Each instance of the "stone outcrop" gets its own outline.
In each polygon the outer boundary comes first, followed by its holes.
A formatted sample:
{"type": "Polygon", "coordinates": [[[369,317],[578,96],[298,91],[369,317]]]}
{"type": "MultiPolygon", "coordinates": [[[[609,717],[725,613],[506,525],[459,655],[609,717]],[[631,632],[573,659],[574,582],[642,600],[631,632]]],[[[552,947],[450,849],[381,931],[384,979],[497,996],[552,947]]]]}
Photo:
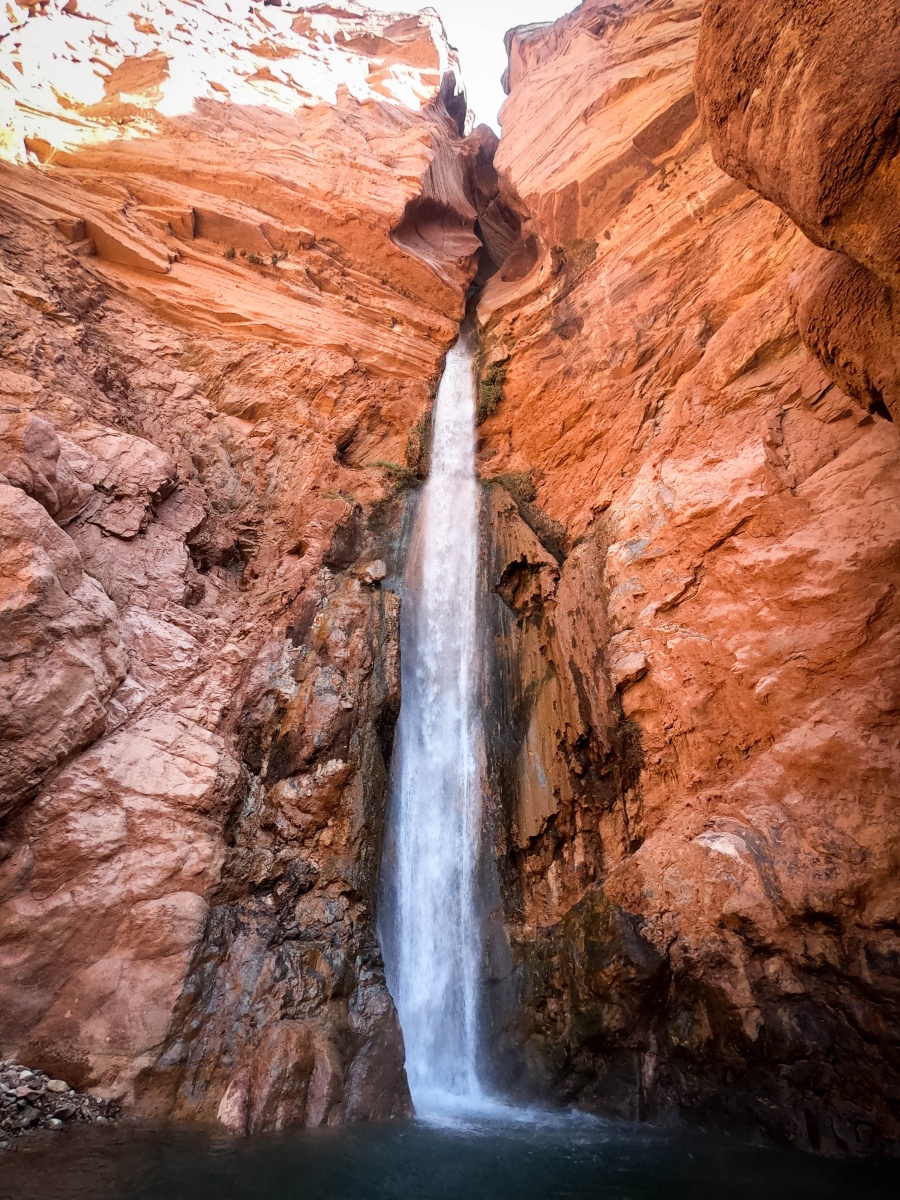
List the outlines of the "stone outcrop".
{"type": "Polygon", "coordinates": [[[392,725],[397,713],[397,559],[404,502],[394,489],[422,467],[430,393],[477,267],[475,222],[497,204],[488,131],[464,138],[456,66],[436,16],[372,15],[355,3],[299,9],[248,2],[10,4],[1,20],[0,215],[0,648],[3,793],[0,832],[0,1052],[142,1113],[188,1115],[245,1131],[407,1112],[402,1046],[374,932],[373,906],[392,725]]]}
{"type": "MultiPolygon", "coordinates": [[[[881,203],[893,177],[889,77],[863,71],[870,47],[844,40],[842,75],[819,69],[824,42],[808,34],[815,17],[845,6],[800,3],[779,23],[780,4],[706,3],[704,14],[689,0],[638,0],[613,5],[589,1],[554,25],[513,30],[498,165],[501,199],[520,222],[516,245],[478,303],[483,335],[480,470],[512,493],[495,520],[490,563],[498,678],[504,680],[513,734],[494,750],[492,790],[504,819],[499,845],[510,945],[493,972],[502,1077],[518,1086],[618,1114],[656,1116],[671,1110],[758,1128],[798,1145],[855,1153],[897,1140],[897,861],[900,472],[897,431],[868,385],[850,386],[854,360],[810,353],[811,327],[839,340],[841,324],[822,314],[797,282],[824,268],[804,232],[817,237],[816,164],[835,165],[806,130],[834,130],[830,102],[862,74],[887,107],[866,109],[862,95],[835,117],[846,151],[828,241],[889,288],[891,204],[881,203]],[[871,116],[859,175],[849,148],[861,104],[871,116]],[[721,170],[714,157],[783,206],[793,219],[721,170]]],[[[873,310],[855,333],[878,345],[886,317],[873,310]]],[[[871,61],[893,65],[886,40],[871,61]]]]}

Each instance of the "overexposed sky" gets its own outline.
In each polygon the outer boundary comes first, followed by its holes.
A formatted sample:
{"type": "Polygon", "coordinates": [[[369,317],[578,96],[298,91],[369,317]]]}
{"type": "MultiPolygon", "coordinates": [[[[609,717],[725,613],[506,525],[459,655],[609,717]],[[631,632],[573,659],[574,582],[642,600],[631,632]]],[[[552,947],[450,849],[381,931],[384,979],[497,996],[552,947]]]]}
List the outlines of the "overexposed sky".
{"type": "Polygon", "coordinates": [[[469,106],[474,110],[476,123],[488,123],[498,129],[497,113],[505,97],[499,81],[507,62],[503,41],[505,31],[514,26],[536,22],[554,20],[578,6],[578,0],[433,0],[429,3],[418,3],[413,0],[362,0],[368,7],[384,11],[417,11],[426,7],[434,8],[441,15],[450,41],[459,51],[469,106]]]}

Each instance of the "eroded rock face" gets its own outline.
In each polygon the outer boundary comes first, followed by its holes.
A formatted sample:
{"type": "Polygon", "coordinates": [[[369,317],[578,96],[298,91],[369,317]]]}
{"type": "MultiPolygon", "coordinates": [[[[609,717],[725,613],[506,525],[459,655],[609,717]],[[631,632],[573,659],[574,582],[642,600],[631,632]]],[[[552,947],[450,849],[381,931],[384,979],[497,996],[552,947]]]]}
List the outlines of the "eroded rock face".
{"type": "Polygon", "coordinates": [[[778,205],[815,243],[832,251],[799,277],[795,285],[799,332],[836,382],[856,398],[900,418],[900,332],[897,297],[900,280],[900,35],[895,4],[880,0],[859,9],[838,0],[763,0],[705,0],[696,69],[698,102],[717,162],[727,171],[778,205]]]}
{"type": "MultiPolygon", "coordinates": [[[[898,992],[898,564],[900,557],[900,463],[896,428],[859,388],[841,389],[803,342],[818,317],[791,287],[819,253],[780,210],[720,171],[697,118],[693,79],[701,16],[695,3],[587,3],[553,26],[527,27],[510,35],[509,98],[497,157],[503,202],[522,220],[518,246],[480,300],[487,386],[480,454],[484,477],[531,483],[515,537],[498,521],[493,565],[500,653],[513,699],[514,743],[502,748],[507,827],[502,863],[512,963],[495,990],[523,1001],[517,1025],[507,999],[496,1002],[505,1042],[527,1048],[526,1086],[623,1114],[655,1115],[670,1107],[759,1128],[799,1145],[854,1152],[895,1141],[898,1076],[893,1064],[898,992]]],[[[757,139],[793,188],[792,163],[759,133],[757,139]]],[[[774,10],[775,6],[707,4],[731,15],[774,10]]],[[[741,54],[757,54],[752,35],[744,33],[741,54]]],[[[514,1055],[502,1059],[508,1080],[515,1077],[514,1055]]],[[[697,78],[717,67],[711,49],[697,78]]]]}
{"type": "Polygon", "coordinates": [[[193,965],[165,1050],[142,1082],[144,1107],[157,1106],[183,1117],[219,1122],[239,1132],[405,1115],[410,1111],[399,1025],[384,983],[381,956],[372,923],[383,821],[391,734],[399,708],[399,600],[394,592],[351,575],[305,593],[286,640],[259,664],[241,704],[240,737],[248,793],[233,827],[222,886],[217,890],[202,952],[193,965]]]}
{"type": "Polygon", "coordinates": [[[372,916],[388,754],[396,707],[397,556],[403,507],[393,487],[420,469],[430,392],[476,270],[475,222],[496,200],[487,134],[464,139],[455,63],[436,17],[373,16],[355,4],[298,10],[249,3],[13,3],[0,20],[5,70],[0,189],[0,484],[3,777],[0,841],[0,1052],[144,1112],[195,1117],[242,1131],[393,1115],[407,1110],[402,1041],[384,979],[372,916]],[[416,239],[403,234],[416,203],[440,214],[416,239]]]}
{"type": "Polygon", "coordinates": [[[433,17],[372,16],[358,7],[50,2],[9,8],[0,180],[0,460],[4,794],[0,830],[0,1052],[148,1114],[175,1114],[244,1132],[406,1113],[401,1040],[372,921],[387,765],[397,705],[397,598],[404,502],[392,489],[425,467],[429,394],[460,317],[483,239],[483,372],[481,468],[490,488],[490,783],[503,884],[491,944],[491,998],[501,1083],[626,1115],[652,1116],[672,1108],[756,1126],[800,1145],[854,1152],[896,1140],[898,991],[898,442],[893,424],[895,248],[883,200],[895,185],[890,62],[839,118],[839,172],[809,133],[834,97],[811,24],[834,5],[747,5],[709,0],[694,94],[700,12],[689,0],[585,4],[558,24],[513,32],[498,190],[489,131],[464,138],[452,56],[433,17]],[[795,125],[778,91],[789,68],[802,84],[795,125]],[[850,137],[866,113],[870,142],[850,137]]]}
{"type": "Polygon", "coordinates": [[[126,659],[116,623],[117,610],[98,582],[85,572],[77,547],[40,504],[18,488],[0,484],[0,537],[3,586],[2,636],[3,644],[2,749],[0,753],[4,782],[0,815],[14,814],[34,794],[47,772],[60,760],[94,740],[107,726],[107,705],[126,673],[126,659]]]}

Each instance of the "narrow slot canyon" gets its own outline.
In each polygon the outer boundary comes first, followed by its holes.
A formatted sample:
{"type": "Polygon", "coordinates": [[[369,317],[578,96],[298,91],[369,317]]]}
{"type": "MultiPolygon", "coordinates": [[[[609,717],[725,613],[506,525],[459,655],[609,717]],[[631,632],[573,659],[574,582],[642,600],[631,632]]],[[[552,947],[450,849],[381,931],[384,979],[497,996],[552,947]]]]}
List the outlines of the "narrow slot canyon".
{"type": "Polygon", "coordinates": [[[858,15],[836,0],[585,0],[565,16],[509,29],[500,136],[473,111],[444,8],[404,12],[273,0],[13,0],[0,22],[0,909],[0,1174],[24,1200],[69,1170],[70,1197],[274,1195],[282,1177],[307,1179],[313,1196],[599,1196],[620,1171],[628,1200],[670,1181],[707,1197],[736,1181],[735,1195],[892,1195],[900,1140],[900,493],[899,269],[900,27],[887,0],[858,15]],[[121,1192],[127,1169],[146,1189],[121,1192]]]}

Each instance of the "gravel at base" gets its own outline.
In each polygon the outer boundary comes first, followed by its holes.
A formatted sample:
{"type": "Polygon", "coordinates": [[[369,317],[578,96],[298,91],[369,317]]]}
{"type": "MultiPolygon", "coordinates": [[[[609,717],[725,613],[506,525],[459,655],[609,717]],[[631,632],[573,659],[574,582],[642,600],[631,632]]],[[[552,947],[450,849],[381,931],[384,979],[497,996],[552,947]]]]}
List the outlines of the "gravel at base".
{"type": "Polygon", "coordinates": [[[119,1106],[113,1101],[99,1099],[78,1093],[63,1080],[53,1079],[41,1071],[14,1062],[0,1061],[0,1152],[14,1148],[15,1139],[26,1133],[44,1129],[59,1129],[68,1124],[85,1123],[110,1124],[120,1116],[119,1106]]]}

